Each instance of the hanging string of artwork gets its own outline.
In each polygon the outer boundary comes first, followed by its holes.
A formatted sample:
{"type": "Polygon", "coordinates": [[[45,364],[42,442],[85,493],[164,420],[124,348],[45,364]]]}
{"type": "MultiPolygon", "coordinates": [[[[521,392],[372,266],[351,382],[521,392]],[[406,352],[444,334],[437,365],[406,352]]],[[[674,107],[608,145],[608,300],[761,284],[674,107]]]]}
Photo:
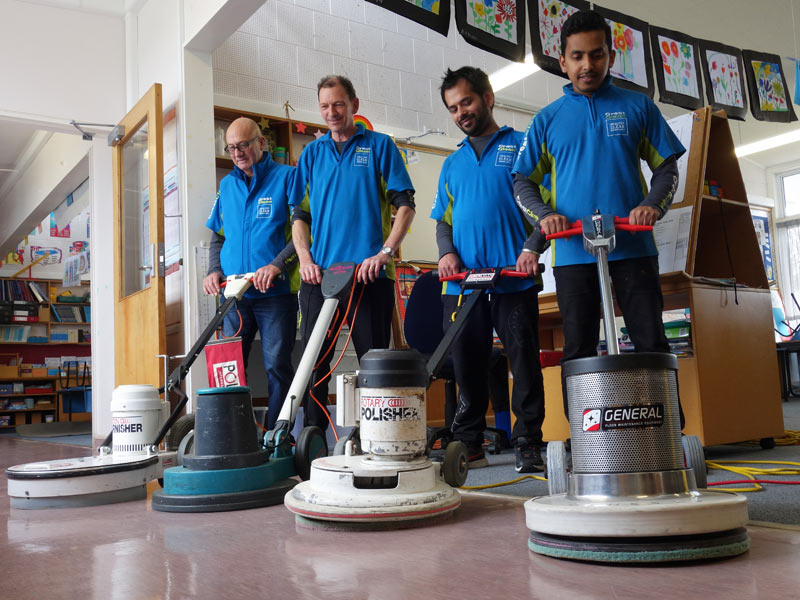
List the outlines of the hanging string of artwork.
{"type": "MultiPolygon", "coordinates": [[[[758,120],[788,122],[797,120],[780,58],[773,54],[739,49],[709,40],[699,40],[677,31],[654,26],[631,16],[595,5],[594,9],[605,18],[611,29],[615,61],[610,71],[616,85],[654,96],[657,84],[660,101],[693,110],[708,102],[716,109],[724,109],[729,118],[744,120],[748,110],[748,95],[751,114],[758,120]]],[[[547,72],[565,77],[559,64],[561,26],[571,14],[593,6],[586,0],[453,0],[455,4],[455,20],[458,31],[468,43],[512,61],[523,62],[525,57],[526,7],[531,36],[531,49],[535,64],[547,72]]],[[[451,0],[366,0],[447,36],[450,22],[451,0]]],[[[795,61],[795,102],[800,104],[800,63],[795,61]]]]}
{"type": "Polygon", "coordinates": [[[616,85],[644,93],[653,98],[655,89],[653,78],[653,64],[651,50],[648,38],[648,23],[638,19],[595,5],[593,9],[605,18],[611,29],[612,45],[615,52],[615,61],[610,71],[616,85]]]}
{"type": "Polygon", "coordinates": [[[520,62],[524,61],[525,51],[525,0],[465,0],[456,2],[455,7],[456,26],[459,32],[467,42],[479,48],[496,54],[512,61],[520,62]]]}

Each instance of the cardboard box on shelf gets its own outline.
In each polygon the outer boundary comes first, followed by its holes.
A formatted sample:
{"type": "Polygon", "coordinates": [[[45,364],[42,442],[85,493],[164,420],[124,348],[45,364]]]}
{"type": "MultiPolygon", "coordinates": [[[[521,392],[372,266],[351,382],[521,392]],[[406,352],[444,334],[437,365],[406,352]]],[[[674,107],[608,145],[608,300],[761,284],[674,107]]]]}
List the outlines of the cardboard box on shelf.
{"type": "Polygon", "coordinates": [[[19,377],[19,355],[15,353],[0,353],[0,378],[19,377]]]}

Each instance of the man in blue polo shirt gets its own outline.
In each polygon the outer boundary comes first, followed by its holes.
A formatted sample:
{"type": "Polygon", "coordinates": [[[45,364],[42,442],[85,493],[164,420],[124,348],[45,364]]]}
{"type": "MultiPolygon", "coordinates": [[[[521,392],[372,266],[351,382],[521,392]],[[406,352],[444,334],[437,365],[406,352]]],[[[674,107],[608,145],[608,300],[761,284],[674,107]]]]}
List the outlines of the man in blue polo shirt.
{"type": "Polygon", "coordinates": [[[274,162],[265,150],[266,140],[255,121],[242,117],[232,122],[226,132],[226,151],[234,161],[234,170],[220,181],[217,197],[206,225],[212,232],[209,272],[203,282],[204,292],[213,295],[220,293],[220,282],[228,275],[255,272],[253,285],[225,318],[222,330],[226,336],[241,335],[245,369],[256,331],[260,332],[264,366],[267,374],[269,399],[268,428],[273,428],[293,377],[291,358],[297,326],[297,291],[299,284],[296,256],[292,242],[289,221],[288,193],[294,174],[294,168],[274,162]]]}
{"type": "MultiPolygon", "coordinates": [[[[529,221],[548,235],[569,228],[569,224],[595,212],[630,218],[630,224],[652,225],[669,210],[678,181],[677,160],[685,151],[649,96],[615,87],[608,72],[614,61],[610,28],[601,15],[589,10],[574,13],[562,26],[560,66],[572,83],[564,87],[564,96],[547,106],[531,122],[514,168],[514,192],[529,221]],[[539,187],[548,173],[552,183],[550,199],[543,203],[539,187]],[[646,160],[653,172],[649,193],[640,168],[640,160],[646,160]]],[[[617,300],[637,352],[670,352],[661,317],[663,307],[656,248],[652,233],[616,232],[616,248],[609,256],[609,269],[617,300]]],[[[565,336],[563,361],[596,355],[601,313],[600,293],[595,258],[584,250],[581,236],[554,240],[553,269],[565,336]]]]}
{"type": "MultiPolygon", "coordinates": [[[[327,76],[318,83],[318,97],[321,115],[330,132],[306,146],[301,154],[291,196],[293,238],[299,261],[302,281],[299,295],[301,314],[301,338],[306,346],[324,300],[321,291],[322,270],[337,262],[350,261],[360,264],[352,305],[347,315],[354,346],[359,359],[370,349],[388,348],[390,343],[391,318],[394,307],[394,256],[407,232],[415,213],[413,196],[414,190],[399,150],[388,136],[355,125],[354,116],[360,104],[351,81],[342,76],[327,76]],[[397,209],[393,224],[392,206],[397,209]]],[[[304,424],[319,427],[324,431],[328,425],[327,399],[330,364],[333,353],[326,350],[336,342],[334,335],[345,315],[346,301],[351,292],[344,292],[338,315],[331,326],[312,377],[310,398],[305,401],[304,424]]]]}
{"type": "MultiPolygon", "coordinates": [[[[443,164],[431,217],[437,221],[438,270],[441,277],[468,269],[510,266],[536,277],[531,279],[502,278],[495,289],[481,297],[452,346],[452,355],[459,392],[458,406],[452,425],[453,436],[467,445],[470,468],[488,465],[482,449],[485,414],[488,407],[488,381],[493,326],[498,332],[513,376],[512,409],[517,418],[512,433],[518,472],[542,471],[543,467],[539,445],[542,440],[541,428],[544,418],[544,394],[538,343],[538,293],[542,288],[535,237],[528,241],[530,228],[514,202],[511,169],[524,135],[508,127],[499,128],[493,116],[494,95],[487,75],[477,67],[463,67],[455,71],[447,70],[440,88],[442,99],[455,123],[468,136],[443,164]]],[[[452,315],[458,310],[460,287],[451,281],[445,287],[443,296],[445,327],[449,327],[452,315]]]]}

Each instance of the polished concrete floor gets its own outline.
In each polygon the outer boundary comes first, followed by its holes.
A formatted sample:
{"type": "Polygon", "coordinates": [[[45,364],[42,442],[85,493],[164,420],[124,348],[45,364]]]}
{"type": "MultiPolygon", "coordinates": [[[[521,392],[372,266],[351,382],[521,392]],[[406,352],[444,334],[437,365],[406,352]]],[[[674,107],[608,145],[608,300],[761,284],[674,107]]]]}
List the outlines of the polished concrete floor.
{"type": "MultiPolygon", "coordinates": [[[[5,476],[0,476],[0,516],[6,535],[0,539],[0,600],[77,599],[85,600],[295,598],[366,600],[509,598],[562,599],[742,599],[798,597],[800,586],[800,528],[751,526],[752,550],[733,559],[654,566],[612,566],[556,560],[529,552],[521,497],[468,493],[452,519],[435,525],[398,531],[345,533],[312,531],[295,525],[294,517],[282,505],[245,511],[207,514],[171,514],[152,511],[148,500],[87,508],[29,511],[9,509],[5,476]]],[[[85,448],[0,436],[0,468],[31,461],[87,455],[85,448]]]]}

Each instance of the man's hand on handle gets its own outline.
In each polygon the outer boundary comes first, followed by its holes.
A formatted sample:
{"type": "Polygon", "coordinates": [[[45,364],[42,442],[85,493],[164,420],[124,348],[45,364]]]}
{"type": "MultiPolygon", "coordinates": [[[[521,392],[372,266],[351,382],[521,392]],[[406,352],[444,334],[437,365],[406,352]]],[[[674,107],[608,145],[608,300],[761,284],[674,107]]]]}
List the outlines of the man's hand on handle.
{"type": "Polygon", "coordinates": [[[455,252],[449,252],[440,258],[438,264],[438,269],[439,277],[445,277],[454,275],[464,270],[459,257],[455,252]]]}
{"type": "Polygon", "coordinates": [[[253,279],[253,286],[260,292],[265,292],[274,284],[274,280],[280,275],[281,271],[275,266],[270,264],[259,268],[255,273],[253,279]]]}
{"type": "Polygon", "coordinates": [[[639,225],[654,226],[659,216],[659,211],[655,207],[649,206],[638,206],[629,213],[629,225],[639,225]]]}
{"type": "Polygon", "coordinates": [[[551,214],[540,221],[540,227],[543,234],[548,235],[560,232],[565,230],[570,229],[570,224],[567,219],[567,218],[562,215],[556,214],[551,214]]]}
{"type": "Polygon", "coordinates": [[[539,256],[537,253],[524,251],[520,253],[520,254],[516,262],[515,270],[519,272],[524,272],[531,276],[538,276],[540,271],[539,256]]]}
{"type": "Polygon", "coordinates": [[[393,257],[389,254],[381,252],[363,260],[357,275],[357,281],[361,283],[369,283],[373,282],[379,277],[381,269],[392,261],[393,257]]]}
{"type": "Polygon", "coordinates": [[[208,295],[217,295],[220,293],[221,289],[220,283],[224,277],[222,273],[215,271],[206,276],[203,281],[203,290],[208,295]]]}
{"type": "Polygon", "coordinates": [[[299,270],[302,281],[309,284],[321,284],[322,280],[322,271],[320,267],[311,260],[303,261],[305,260],[300,260],[299,270]]]}

